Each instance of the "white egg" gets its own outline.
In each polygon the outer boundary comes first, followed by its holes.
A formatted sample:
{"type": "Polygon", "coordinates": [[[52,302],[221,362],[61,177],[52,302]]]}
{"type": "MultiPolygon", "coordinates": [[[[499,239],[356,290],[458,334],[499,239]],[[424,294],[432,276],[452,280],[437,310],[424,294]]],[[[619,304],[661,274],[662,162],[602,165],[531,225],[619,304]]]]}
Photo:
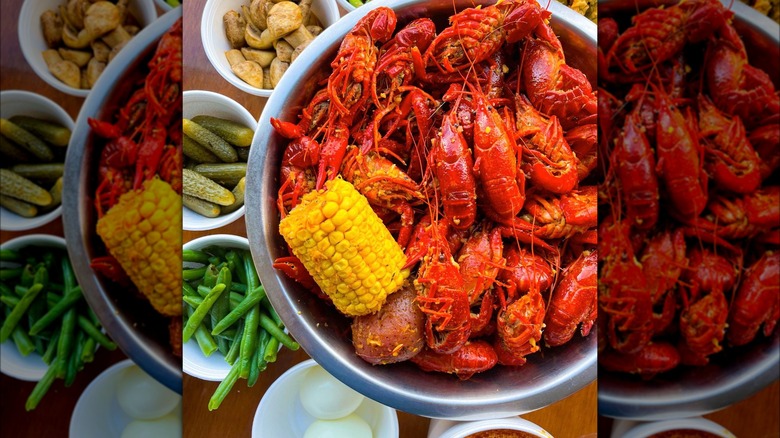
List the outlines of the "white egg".
{"type": "Polygon", "coordinates": [[[372,431],[368,423],[356,414],[353,413],[345,417],[333,420],[317,420],[310,425],[305,432],[303,438],[372,438],[372,431]]]}
{"type": "Polygon", "coordinates": [[[344,417],[355,411],[365,397],[353,390],[331,375],[320,366],[315,366],[308,371],[301,383],[300,396],[301,403],[306,411],[317,419],[326,420],[331,420],[344,417]]]}
{"type": "Polygon", "coordinates": [[[131,418],[138,420],[149,420],[162,417],[171,412],[180,402],[181,396],[155,380],[137,366],[132,366],[125,370],[120,377],[117,387],[117,399],[120,406],[131,418]]]}
{"type": "Polygon", "coordinates": [[[121,438],[144,438],[155,437],[178,438],[182,437],[182,424],[181,417],[174,414],[170,414],[158,419],[152,420],[136,420],[128,424],[122,432],[121,438]]]}

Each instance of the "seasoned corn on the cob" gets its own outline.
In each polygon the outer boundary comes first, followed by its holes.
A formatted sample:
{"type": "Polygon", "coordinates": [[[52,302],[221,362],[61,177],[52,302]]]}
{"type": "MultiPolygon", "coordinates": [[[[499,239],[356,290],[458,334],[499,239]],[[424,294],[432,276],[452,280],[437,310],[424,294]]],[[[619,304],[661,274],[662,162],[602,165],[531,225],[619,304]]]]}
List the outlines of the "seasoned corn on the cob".
{"type": "Polygon", "coordinates": [[[109,210],[97,223],[97,231],[112,256],[118,260],[124,270],[142,294],[146,296],[157,311],[161,314],[169,316],[181,316],[181,266],[182,260],[181,219],[182,215],[181,198],[165,181],[155,178],[145,182],[143,189],[128,192],[122,195],[118,203],[109,210]]]}
{"type": "Polygon", "coordinates": [[[280,233],[323,291],[331,298],[338,310],[349,316],[363,315],[378,311],[388,295],[398,290],[409,274],[408,268],[402,270],[406,257],[385,226],[369,205],[367,199],[345,180],[338,178],[326,183],[326,189],[305,194],[300,203],[280,223],[280,233]]]}

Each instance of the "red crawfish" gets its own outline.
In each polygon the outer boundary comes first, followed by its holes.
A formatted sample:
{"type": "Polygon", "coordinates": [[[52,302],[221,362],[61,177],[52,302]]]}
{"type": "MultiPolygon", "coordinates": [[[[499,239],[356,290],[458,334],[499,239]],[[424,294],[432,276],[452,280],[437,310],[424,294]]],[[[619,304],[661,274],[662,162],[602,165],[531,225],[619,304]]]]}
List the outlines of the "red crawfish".
{"type": "Polygon", "coordinates": [[[780,252],[774,252],[768,251],[745,272],[742,281],[731,306],[728,322],[728,340],[733,345],[743,345],[752,341],[763,324],[763,335],[769,336],[774,330],[780,317],[780,252]]]}
{"type": "Polygon", "coordinates": [[[529,100],[540,112],[549,116],[556,115],[565,131],[583,124],[596,123],[597,115],[597,99],[587,78],[581,71],[566,64],[564,53],[560,42],[548,24],[542,22],[535,29],[533,38],[529,38],[522,53],[522,78],[529,100]]]}
{"type": "Polygon", "coordinates": [[[546,119],[535,109],[524,95],[516,94],[515,99],[517,134],[523,147],[522,169],[528,176],[532,183],[552,192],[562,194],[571,191],[578,182],[578,172],[576,159],[567,141],[564,137],[563,130],[556,116],[546,119]]]}
{"type": "Polygon", "coordinates": [[[576,332],[577,327],[581,325],[580,331],[583,337],[588,335],[596,319],[598,311],[597,286],[597,251],[585,251],[563,271],[561,280],[555,288],[552,295],[545,320],[544,340],[546,344],[554,347],[562,345],[571,340],[576,332]]]}
{"type": "Polygon", "coordinates": [[[652,342],[637,352],[625,354],[610,350],[599,352],[598,360],[600,365],[607,370],[611,371],[636,374],[640,375],[643,379],[650,379],[657,374],[671,370],[677,367],[680,362],[680,355],[675,346],[665,342],[652,342]]]}
{"type": "Polygon", "coordinates": [[[755,191],[761,182],[760,163],[760,158],[749,142],[744,125],[738,117],[731,118],[720,112],[708,98],[700,94],[698,100],[699,122],[699,135],[704,139],[705,153],[705,168],[719,188],[738,193],[749,193],[755,191]]]}
{"type": "Polygon", "coordinates": [[[497,362],[497,358],[496,353],[491,345],[485,341],[481,340],[473,340],[465,343],[462,347],[455,351],[450,353],[438,353],[427,348],[411,358],[410,360],[425,371],[434,371],[455,374],[462,380],[466,380],[472,377],[476,373],[487,371],[495,366],[497,362]]]}
{"type": "Polygon", "coordinates": [[[426,343],[430,349],[438,353],[447,354],[452,353],[462,347],[469,337],[470,331],[470,312],[469,297],[464,286],[463,278],[449,248],[445,232],[446,228],[438,226],[438,220],[425,228],[429,234],[430,244],[419,268],[415,283],[418,288],[417,303],[426,316],[426,343]]]}
{"type": "Polygon", "coordinates": [[[680,277],[687,265],[685,237],[682,228],[674,231],[663,231],[650,238],[642,253],[640,260],[650,293],[653,307],[653,332],[657,334],[662,332],[668,328],[672,322],[677,311],[676,290],[680,277]],[[656,311],[660,306],[660,313],[656,311]]]}
{"type": "Polygon", "coordinates": [[[525,364],[527,355],[537,352],[540,348],[545,316],[545,307],[544,300],[538,288],[532,284],[531,289],[524,295],[499,309],[497,316],[496,333],[494,347],[498,356],[498,362],[503,365],[518,366],[525,364]]]}
{"type": "Polygon", "coordinates": [[[440,201],[443,207],[445,215],[456,229],[467,229],[473,224],[477,214],[476,195],[476,182],[472,172],[473,162],[468,143],[460,131],[456,113],[453,108],[444,118],[439,132],[434,141],[430,162],[434,164],[434,173],[438,181],[440,201]]]}

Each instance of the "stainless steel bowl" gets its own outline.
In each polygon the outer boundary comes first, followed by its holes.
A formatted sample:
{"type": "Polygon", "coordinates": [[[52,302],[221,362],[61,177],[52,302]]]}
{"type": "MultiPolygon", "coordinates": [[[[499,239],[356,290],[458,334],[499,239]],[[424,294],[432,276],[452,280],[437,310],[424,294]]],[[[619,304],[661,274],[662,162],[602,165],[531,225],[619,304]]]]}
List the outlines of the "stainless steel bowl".
{"type": "MultiPolygon", "coordinates": [[[[423,372],[413,365],[372,366],[357,356],[349,338],[349,321],[272,267],[273,259],[286,254],[286,246],[278,231],[279,217],[275,204],[281,155],[287,141],[275,134],[269,122],[271,116],[290,121],[295,120],[316,89],[316,81],[327,71],[343,37],[366,12],[380,6],[389,6],[397,12],[399,28],[413,18],[428,16],[443,26],[455,7],[460,9],[474,5],[471,0],[378,0],[366,4],[325,30],[291,67],[299,74],[286,74],[268,101],[260,118],[249,159],[246,221],[253,258],[271,301],[291,333],[309,355],[334,376],[364,395],[397,409],[422,416],[442,418],[479,419],[513,415],[542,408],[577,391],[596,378],[596,332],[586,338],[578,337],[564,347],[546,349],[529,357],[528,363],[520,368],[498,367],[462,382],[450,375],[423,372]]],[[[556,2],[551,2],[552,23],[566,50],[567,62],[583,70],[594,84],[596,71],[596,28],[593,23],[556,2]]]]}
{"type": "MultiPolygon", "coordinates": [[[[627,376],[600,371],[598,396],[599,414],[611,417],[638,420],[661,420],[701,415],[721,409],[746,398],[760,390],[780,377],[780,334],[776,329],[774,337],[761,339],[747,346],[730,349],[714,356],[710,364],[704,367],[685,367],[658,376],[649,382],[627,376]]],[[[734,25],[745,42],[750,62],[768,72],[777,82],[780,69],[780,29],[777,24],[739,1],[725,3],[735,14],[734,25]]],[[[663,4],[673,4],[677,1],[642,0],[614,1],[599,1],[599,17],[627,14],[634,15],[636,11],[663,4]]]]}
{"type": "Polygon", "coordinates": [[[94,209],[94,198],[99,153],[96,142],[104,142],[91,133],[87,118],[111,119],[129,96],[128,78],[137,76],[136,69],[146,63],[153,53],[160,38],[181,15],[181,8],[176,8],[161,17],[135,36],[106,69],[81,108],[70,142],[65,163],[63,207],[63,224],[69,255],[74,264],[74,270],[88,303],[96,313],[105,329],[126,355],[149,374],[169,388],[180,393],[182,386],[181,359],[173,354],[168,341],[168,319],[160,316],[149,303],[137,297],[132,293],[97,275],[90,266],[91,258],[105,254],[103,243],[95,231],[97,219],[94,209]]]}

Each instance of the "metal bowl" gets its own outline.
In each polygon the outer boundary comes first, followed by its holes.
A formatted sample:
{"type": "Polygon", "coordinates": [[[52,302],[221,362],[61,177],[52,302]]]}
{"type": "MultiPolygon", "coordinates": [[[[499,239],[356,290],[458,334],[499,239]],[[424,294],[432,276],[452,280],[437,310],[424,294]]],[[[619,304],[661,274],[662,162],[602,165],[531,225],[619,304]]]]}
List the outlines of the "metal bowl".
{"type": "Polygon", "coordinates": [[[123,351],[128,356],[147,373],[171,389],[180,393],[182,385],[181,359],[173,354],[168,341],[168,319],[159,315],[147,301],[139,299],[132,293],[97,275],[89,265],[93,257],[105,255],[104,245],[95,230],[97,220],[94,204],[98,159],[97,142],[103,142],[93,134],[87,122],[88,118],[111,119],[129,96],[129,79],[137,78],[140,68],[154,52],[160,38],[181,15],[182,8],[176,8],[165,14],[135,36],[106,69],[84,103],[78,117],[66,158],[64,179],[63,214],[64,233],[75,272],[89,305],[96,313],[105,329],[123,351]]]}
{"type": "MultiPolygon", "coordinates": [[[[710,364],[704,367],[684,367],[662,374],[649,381],[644,381],[639,378],[601,371],[599,375],[598,407],[600,415],[618,418],[651,421],[696,416],[718,410],[751,396],[780,377],[780,333],[776,330],[774,336],[769,338],[758,337],[754,343],[743,347],[729,349],[712,357],[710,364]]],[[[780,69],[780,30],[776,23],[740,2],[729,2],[724,2],[735,14],[734,25],[745,43],[751,63],[767,71],[777,82],[780,69]]],[[[632,15],[647,8],[677,2],[673,1],[643,0],[614,1],[599,1],[599,17],[611,17],[623,13],[632,15]]]]}
{"type": "MultiPolygon", "coordinates": [[[[271,301],[291,333],[309,355],[334,376],[362,394],[399,410],[428,417],[459,419],[483,419],[513,415],[542,408],[579,390],[596,378],[597,335],[592,332],[588,338],[577,337],[564,347],[546,349],[529,357],[526,365],[518,368],[498,367],[463,382],[450,375],[423,372],[414,365],[404,363],[387,366],[372,366],[358,357],[349,338],[349,321],[272,267],[273,260],[286,254],[286,245],[278,231],[279,217],[275,202],[279,182],[278,177],[282,152],[287,142],[273,131],[269,121],[271,116],[290,121],[294,120],[316,90],[316,82],[329,66],[343,37],[365,13],[380,6],[390,6],[398,16],[398,30],[411,19],[423,16],[430,17],[442,27],[454,10],[474,6],[472,0],[380,0],[369,2],[324,31],[295,63],[300,74],[286,75],[268,101],[260,118],[249,159],[246,221],[253,258],[271,301]]],[[[592,22],[555,1],[549,6],[553,14],[552,24],[566,49],[567,62],[581,69],[595,84],[596,64],[596,27],[592,22]]]]}

